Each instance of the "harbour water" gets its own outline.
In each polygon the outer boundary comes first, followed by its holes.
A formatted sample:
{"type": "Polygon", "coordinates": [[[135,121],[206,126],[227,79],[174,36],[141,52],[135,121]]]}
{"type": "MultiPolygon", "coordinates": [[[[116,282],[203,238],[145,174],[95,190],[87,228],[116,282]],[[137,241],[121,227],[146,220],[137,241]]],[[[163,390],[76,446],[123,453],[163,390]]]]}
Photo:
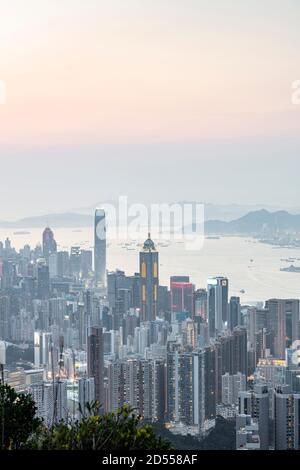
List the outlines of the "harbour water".
{"type": "MultiPolygon", "coordinates": [[[[163,242],[159,243],[158,248],[160,255],[160,283],[168,286],[170,275],[189,275],[196,288],[205,287],[208,276],[223,275],[229,277],[230,287],[230,295],[239,295],[243,303],[262,301],[272,297],[285,298],[300,298],[300,273],[280,271],[280,268],[289,266],[287,259],[295,257],[295,266],[300,266],[300,249],[276,248],[259,242],[251,238],[231,237],[221,237],[217,239],[205,239],[203,248],[199,251],[187,251],[184,244],[173,241],[169,245],[163,242]]],[[[128,275],[138,271],[139,267],[139,259],[138,255],[140,247],[135,243],[124,245],[124,241],[118,240],[108,241],[107,256],[107,269],[112,270],[118,268],[124,270],[128,275]]],[[[53,229],[59,250],[66,250],[73,246],[79,245],[84,249],[93,249],[93,229],[85,228],[72,229],[68,228],[53,229]]],[[[41,243],[42,230],[36,228],[32,229],[28,228],[17,233],[17,229],[0,229],[0,240],[4,241],[6,237],[10,238],[13,246],[17,249],[21,248],[26,244],[30,244],[33,248],[37,243],[41,243]]]]}

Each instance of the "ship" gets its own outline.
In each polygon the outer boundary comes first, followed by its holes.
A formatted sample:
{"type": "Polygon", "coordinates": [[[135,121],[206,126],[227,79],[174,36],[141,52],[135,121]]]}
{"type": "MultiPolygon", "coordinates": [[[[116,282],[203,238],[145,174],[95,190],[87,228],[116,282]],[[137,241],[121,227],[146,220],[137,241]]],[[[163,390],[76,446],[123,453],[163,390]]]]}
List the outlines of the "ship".
{"type": "Polygon", "coordinates": [[[298,266],[290,265],[289,267],[285,268],[280,268],[280,271],[286,272],[299,273],[300,273],[300,267],[298,266]]]}

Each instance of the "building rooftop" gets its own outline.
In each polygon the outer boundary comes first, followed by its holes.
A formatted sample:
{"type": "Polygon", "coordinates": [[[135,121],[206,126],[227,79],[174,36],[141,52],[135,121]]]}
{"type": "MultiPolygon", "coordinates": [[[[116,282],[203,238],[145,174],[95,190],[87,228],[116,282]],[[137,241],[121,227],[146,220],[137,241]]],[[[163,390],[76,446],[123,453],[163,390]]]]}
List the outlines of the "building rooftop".
{"type": "Polygon", "coordinates": [[[156,248],[154,242],[152,241],[150,233],[148,233],[148,237],[145,241],[143,245],[143,251],[156,251],[156,248]]]}

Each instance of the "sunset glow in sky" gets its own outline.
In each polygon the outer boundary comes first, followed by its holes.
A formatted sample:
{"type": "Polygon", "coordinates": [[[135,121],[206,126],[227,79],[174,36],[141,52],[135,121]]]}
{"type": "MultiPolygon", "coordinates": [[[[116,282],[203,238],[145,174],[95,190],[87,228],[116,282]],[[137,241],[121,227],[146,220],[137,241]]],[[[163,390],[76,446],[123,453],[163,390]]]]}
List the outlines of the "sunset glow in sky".
{"type": "Polygon", "coordinates": [[[1,0],[0,35],[1,78],[7,83],[8,105],[0,110],[1,142],[12,144],[46,142],[70,143],[75,141],[166,139],[236,136],[278,132],[292,134],[298,131],[299,118],[295,119],[290,99],[292,82],[300,73],[297,49],[300,37],[300,5],[297,0],[284,2],[275,0],[243,2],[239,1],[165,0],[154,1],[144,0],[79,1],[75,0],[1,0]]]}
{"type": "MultiPolygon", "coordinates": [[[[20,158],[26,158],[30,166],[35,159],[36,149],[55,149],[55,158],[64,165],[63,148],[74,148],[78,145],[155,145],[162,142],[174,145],[178,142],[194,143],[223,140],[235,143],[245,139],[272,142],[273,138],[294,146],[299,134],[300,108],[291,103],[291,84],[300,77],[299,47],[300,43],[300,2],[296,0],[171,0],[0,0],[0,80],[5,80],[7,91],[7,104],[0,107],[0,157],[4,170],[8,171],[7,155],[12,152],[20,158]]],[[[231,200],[235,197],[228,193],[225,199],[231,200]]],[[[184,153],[177,159],[186,158],[184,153]]],[[[224,153],[231,154],[231,148],[224,153]]],[[[206,199],[206,194],[198,196],[206,199]]]]}

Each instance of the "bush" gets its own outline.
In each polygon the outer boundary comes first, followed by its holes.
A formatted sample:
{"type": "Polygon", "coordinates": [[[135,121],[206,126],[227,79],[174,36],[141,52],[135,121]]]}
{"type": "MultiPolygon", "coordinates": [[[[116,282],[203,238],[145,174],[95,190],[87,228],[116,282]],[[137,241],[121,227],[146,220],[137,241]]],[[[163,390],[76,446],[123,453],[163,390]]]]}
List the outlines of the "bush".
{"type": "Polygon", "coordinates": [[[25,445],[30,435],[35,432],[40,427],[41,421],[35,417],[36,411],[35,404],[30,395],[21,394],[17,394],[13,388],[7,385],[0,385],[0,449],[18,449],[25,445]]]}
{"type": "Polygon", "coordinates": [[[13,388],[7,385],[0,385],[0,425],[4,432],[1,448],[9,450],[25,449],[46,450],[132,450],[145,449],[150,450],[155,449],[168,450],[170,446],[168,441],[156,436],[151,425],[144,424],[129,406],[124,406],[116,413],[99,414],[99,406],[96,401],[92,406],[87,406],[87,416],[83,416],[82,420],[74,422],[67,422],[61,421],[48,429],[40,419],[36,418],[36,408],[31,396],[23,394],[17,394],[13,388]],[[4,417],[4,428],[2,426],[4,417]]]}
{"type": "Polygon", "coordinates": [[[168,441],[156,436],[151,425],[144,425],[129,406],[125,406],[116,413],[109,413],[102,415],[95,413],[73,423],[60,422],[54,425],[49,429],[43,426],[32,437],[28,443],[29,448],[40,450],[130,450],[148,449],[147,450],[157,449],[166,450],[170,448],[168,441]]]}

